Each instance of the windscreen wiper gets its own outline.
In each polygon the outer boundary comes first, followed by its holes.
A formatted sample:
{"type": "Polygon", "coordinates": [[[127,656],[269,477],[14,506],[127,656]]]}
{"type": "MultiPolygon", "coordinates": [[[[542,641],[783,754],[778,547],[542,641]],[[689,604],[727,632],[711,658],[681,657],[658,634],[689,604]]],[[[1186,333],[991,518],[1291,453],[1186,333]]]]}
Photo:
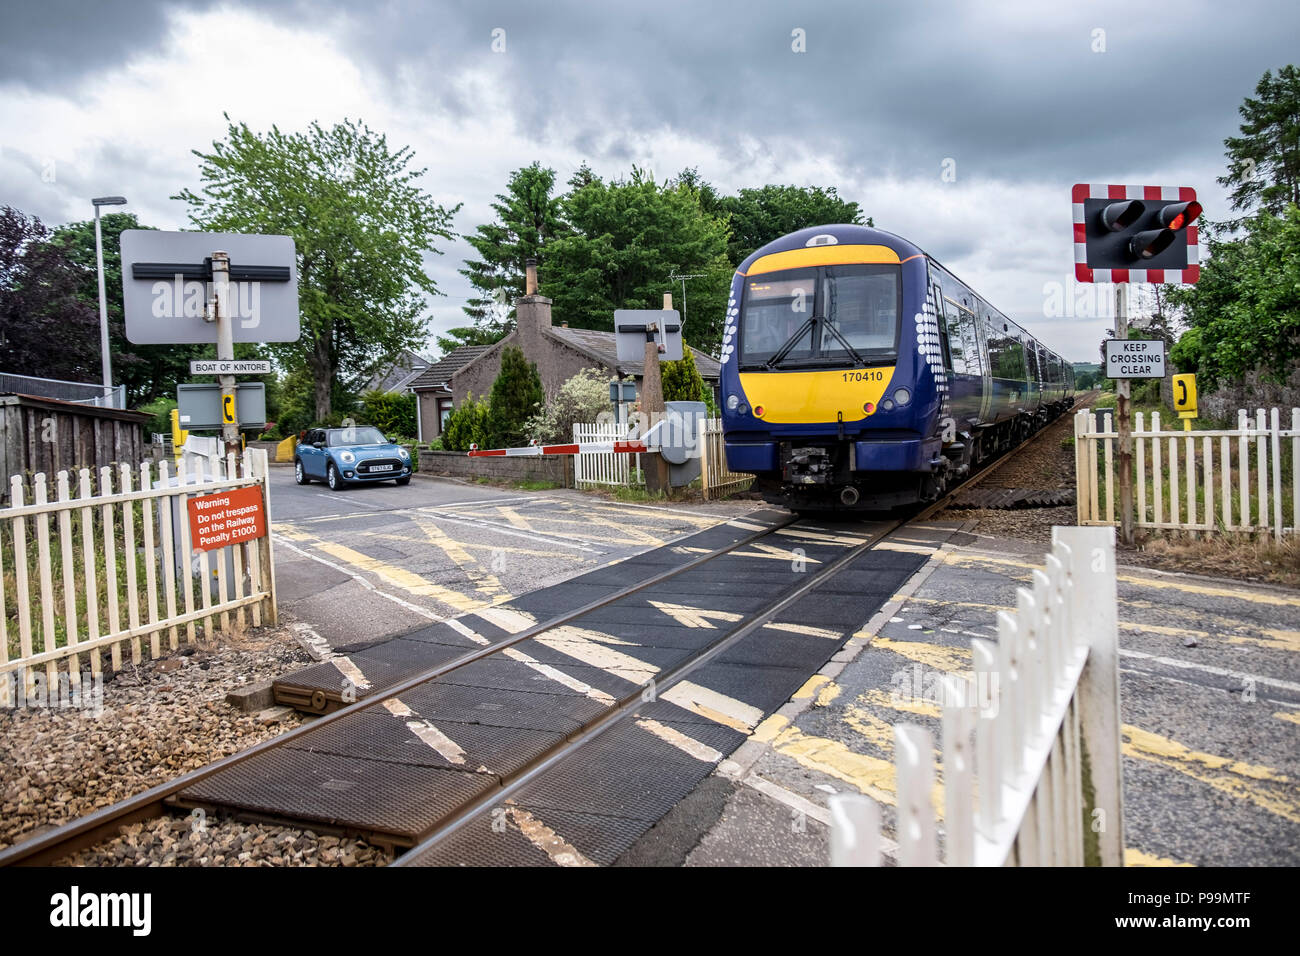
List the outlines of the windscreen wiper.
{"type": "Polygon", "coordinates": [[[770,370],[777,368],[803,336],[811,330],[819,317],[814,315],[805,321],[782,346],[779,350],[770,357],[763,365],[770,370]]]}
{"type": "Polygon", "coordinates": [[[834,338],[841,344],[858,365],[865,365],[866,363],[862,357],[849,343],[836,327],[834,323],[828,321],[824,323],[824,329],[829,330],[834,338]]]}

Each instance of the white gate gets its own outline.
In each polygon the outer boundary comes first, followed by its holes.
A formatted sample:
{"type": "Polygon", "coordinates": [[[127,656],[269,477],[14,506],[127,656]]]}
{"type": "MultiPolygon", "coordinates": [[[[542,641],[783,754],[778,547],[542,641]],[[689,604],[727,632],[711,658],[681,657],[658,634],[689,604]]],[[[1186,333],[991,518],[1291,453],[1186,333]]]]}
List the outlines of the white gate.
{"type": "MultiPolygon", "coordinates": [[[[1017,614],[998,613],[998,643],[973,638],[973,675],[947,675],[942,722],[943,823],[947,865],[1123,865],[1123,847],[1116,578],[1113,528],[1057,528],[1045,570],[1034,570],[1032,589],[1017,589],[1017,614]]],[[[898,865],[938,865],[931,733],[923,727],[905,724],[895,727],[898,865]]],[[[882,843],[879,807],[867,796],[840,794],[832,798],[831,864],[879,866],[882,843]]]]}
{"type": "MultiPolygon", "coordinates": [[[[575,487],[580,488],[599,486],[624,486],[639,485],[644,483],[640,470],[640,455],[610,452],[574,455],[575,487]]],[[[573,427],[573,441],[578,444],[626,440],[628,427],[624,424],[610,423],[575,423],[573,427]]]]}
{"type": "Polygon", "coordinates": [[[254,627],[277,618],[270,535],[267,455],[261,449],[248,449],[241,458],[198,460],[196,469],[181,463],[173,476],[168,462],[100,468],[97,476],[83,468],[74,476],[60,470],[51,484],[46,474],[11,477],[11,504],[0,511],[0,706],[13,706],[16,695],[31,700],[41,669],[45,687],[80,686],[82,654],[88,658],[92,676],[102,673],[102,651],[108,650],[113,670],[121,669],[124,645],[133,662],[140,662],[145,639],[152,659],[167,650],[195,640],[197,625],[211,638],[215,617],[225,631],[233,618],[241,628],[250,612],[254,627]],[[267,532],[262,538],[213,550],[193,551],[187,504],[191,497],[246,487],[260,487],[267,532]]]}

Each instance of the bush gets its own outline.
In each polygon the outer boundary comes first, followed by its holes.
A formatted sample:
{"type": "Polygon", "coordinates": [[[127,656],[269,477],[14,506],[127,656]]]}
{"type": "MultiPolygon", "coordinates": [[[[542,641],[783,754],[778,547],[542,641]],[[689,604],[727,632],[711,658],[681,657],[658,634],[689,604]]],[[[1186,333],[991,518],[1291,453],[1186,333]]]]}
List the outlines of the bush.
{"type": "Polygon", "coordinates": [[[468,451],[471,444],[477,444],[481,447],[490,447],[489,406],[486,401],[476,401],[471,394],[466,401],[455,407],[449,416],[441,437],[442,446],[447,450],[456,451],[468,451]]]}
{"type": "Polygon", "coordinates": [[[705,402],[707,390],[695,364],[691,349],[685,347],[683,358],[679,361],[666,361],[661,363],[661,377],[664,401],[686,401],[705,402]]]}
{"type": "Polygon", "coordinates": [[[157,433],[171,435],[172,426],[170,412],[177,407],[176,401],[168,398],[159,398],[146,404],[139,406],[138,411],[152,416],[151,420],[144,426],[149,434],[157,433]]]}
{"type": "Polygon", "coordinates": [[[368,424],[377,428],[385,435],[390,437],[415,435],[417,431],[417,411],[416,396],[410,392],[404,392],[372,390],[361,396],[360,424],[368,424]]]}
{"type": "Polygon", "coordinates": [[[494,447],[521,445],[525,440],[524,427],[526,422],[537,413],[545,400],[536,364],[527,361],[521,349],[516,346],[509,346],[503,350],[499,374],[493,384],[489,400],[490,439],[489,446],[494,447]]]}
{"type": "Polygon", "coordinates": [[[525,440],[531,438],[543,443],[569,442],[573,440],[573,427],[575,423],[594,423],[603,415],[612,417],[612,408],[609,398],[609,380],[606,373],[593,367],[581,370],[565,382],[556,394],[539,413],[524,423],[525,440]]]}

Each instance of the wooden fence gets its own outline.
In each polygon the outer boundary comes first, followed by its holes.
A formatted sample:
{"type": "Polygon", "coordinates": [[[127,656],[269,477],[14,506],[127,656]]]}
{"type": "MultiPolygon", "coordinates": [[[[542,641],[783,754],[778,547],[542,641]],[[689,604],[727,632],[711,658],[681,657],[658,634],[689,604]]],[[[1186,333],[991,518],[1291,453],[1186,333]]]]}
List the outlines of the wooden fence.
{"type": "MultiPolygon", "coordinates": [[[[1148,422],[1140,412],[1135,415],[1133,432],[1135,527],[1201,533],[1225,532],[1271,534],[1278,542],[1286,535],[1295,534],[1300,506],[1300,409],[1291,409],[1289,429],[1284,428],[1278,408],[1266,412],[1260,408],[1252,419],[1246,410],[1239,410],[1237,428],[1228,430],[1163,430],[1159,413],[1153,413],[1148,422]]],[[[1106,411],[1099,424],[1094,413],[1084,409],[1075,417],[1075,444],[1079,525],[1117,525],[1118,491],[1118,435],[1112,415],[1106,411]]]]}
{"type": "MultiPolygon", "coordinates": [[[[947,865],[1123,865],[1123,831],[1114,529],[1108,528],[1056,528],[1045,570],[1034,570],[1032,589],[1018,589],[1016,614],[998,613],[998,643],[973,638],[974,673],[947,676],[942,714],[942,826],[947,865]]],[[[897,862],[908,867],[939,864],[933,791],[935,772],[930,731],[906,723],[895,728],[897,799],[897,862]]],[[[880,831],[880,808],[868,796],[841,794],[831,797],[831,864],[879,866],[884,840],[880,831]]]]}
{"type": "MultiPolygon", "coordinates": [[[[700,484],[704,499],[715,499],[748,488],[754,478],[751,474],[731,472],[726,463],[721,421],[717,419],[704,419],[702,423],[701,472],[700,484]]],[[[575,456],[575,487],[644,485],[640,464],[640,455],[611,454],[586,454],[575,456]]],[[[574,424],[573,441],[577,443],[613,441],[626,438],[628,426],[616,423],[584,424],[574,424]]]]}
{"type": "Polygon", "coordinates": [[[42,669],[47,687],[56,687],[63,666],[73,687],[79,686],[82,655],[88,658],[92,676],[101,674],[107,649],[113,671],[122,667],[124,649],[138,664],[146,639],[151,659],[178,647],[180,639],[194,643],[200,626],[211,640],[215,620],[226,631],[233,617],[241,628],[250,613],[254,627],[277,617],[270,536],[267,455],[251,448],[237,462],[236,457],[182,460],[173,476],[168,462],[80,470],[75,476],[60,470],[52,484],[44,473],[10,479],[10,506],[0,510],[0,706],[13,706],[15,692],[29,698],[34,691],[35,675],[42,669]],[[192,496],[259,486],[269,533],[263,538],[210,551],[192,551],[187,503],[192,496]]]}

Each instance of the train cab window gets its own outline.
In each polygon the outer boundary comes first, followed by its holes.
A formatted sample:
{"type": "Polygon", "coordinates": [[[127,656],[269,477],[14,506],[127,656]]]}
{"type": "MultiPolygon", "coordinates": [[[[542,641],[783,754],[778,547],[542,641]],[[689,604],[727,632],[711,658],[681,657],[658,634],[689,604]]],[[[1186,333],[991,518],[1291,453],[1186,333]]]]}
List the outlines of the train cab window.
{"type": "Polygon", "coordinates": [[[901,295],[900,268],[895,265],[861,264],[781,271],[748,278],[741,307],[739,354],[741,366],[769,368],[852,363],[882,364],[896,359],[901,295]]]}

